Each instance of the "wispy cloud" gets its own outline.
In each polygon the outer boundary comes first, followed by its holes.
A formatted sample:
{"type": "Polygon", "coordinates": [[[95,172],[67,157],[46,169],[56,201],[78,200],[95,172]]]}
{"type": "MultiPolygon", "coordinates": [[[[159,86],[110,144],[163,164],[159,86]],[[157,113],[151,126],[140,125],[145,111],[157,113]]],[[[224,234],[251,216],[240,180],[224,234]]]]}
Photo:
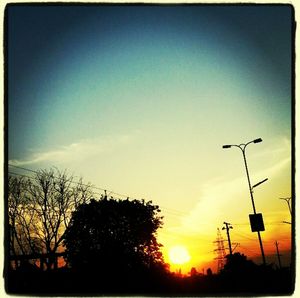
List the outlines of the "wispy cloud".
{"type": "Polygon", "coordinates": [[[110,152],[121,146],[125,146],[131,142],[139,131],[135,131],[131,133],[126,135],[110,136],[105,136],[100,138],[90,139],[86,139],[66,146],[62,146],[56,149],[52,149],[48,151],[42,152],[36,152],[26,159],[21,160],[15,159],[9,160],[9,163],[16,166],[23,166],[36,165],[42,163],[57,164],[75,162],[82,161],[88,158],[92,158],[100,154],[110,152]]]}
{"type": "MultiPolygon", "coordinates": [[[[250,203],[249,192],[245,176],[229,180],[219,180],[217,184],[215,179],[206,183],[198,202],[188,215],[183,217],[179,226],[172,228],[179,233],[182,231],[187,234],[210,235],[215,231],[218,226],[222,226],[223,221],[231,220],[238,221],[244,218],[244,214],[248,214],[252,207],[250,203]],[[245,204],[245,199],[249,203],[245,204]],[[227,214],[231,217],[227,218],[227,214]],[[206,224],[210,222],[210,226],[206,224]],[[242,199],[241,203],[238,202],[242,199]]],[[[290,164],[291,158],[289,157],[285,157],[276,164],[252,176],[255,182],[259,181],[266,177],[274,177],[278,175],[290,164]]]]}

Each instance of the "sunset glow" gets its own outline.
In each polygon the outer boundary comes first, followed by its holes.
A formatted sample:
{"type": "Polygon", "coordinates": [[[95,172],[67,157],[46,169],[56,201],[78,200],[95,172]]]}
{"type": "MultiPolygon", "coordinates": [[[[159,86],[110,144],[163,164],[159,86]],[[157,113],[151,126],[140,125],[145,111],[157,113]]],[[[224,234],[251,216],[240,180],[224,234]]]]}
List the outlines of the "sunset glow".
{"type": "Polygon", "coordinates": [[[81,177],[92,184],[96,200],[106,193],[114,198],[145,199],[160,207],[163,224],[157,231],[157,241],[163,245],[161,250],[172,271],[180,269],[187,275],[194,266],[200,273],[209,269],[217,273],[218,241],[222,241],[225,253],[229,253],[228,237],[222,223],[229,222],[232,226],[230,233],[233,250],[246,255],[258,264],[262,262],[257,233],[251,231],[249,216],[253,211],[243,157],[238,148],[222,149],[223,144],[242,144],[261,137],[263,142],[249,144],[246,154],[252,186],[268,177],[268,181],[253,189],[256,211],[263,214],[265,229],[261,234],[268,263],[278,264],[275,242],[279,243],[282,264],[287,267],[291,262],[291,243],[292,239],[291,216],[286,203],[278,198],[293,196],[292,183],[292,49],[291,8],[273,5],[241,6],[190,5],[124,6],[112,5],[96,6],[21,6],[12,7],[7,15],[8,31],[8,101],[8,168],[11,175],[30,176],[34,171],[53,167],[73,173],[77,180],[81,177]],[[218,238],[218,228],[223,239],[218,238]]]}

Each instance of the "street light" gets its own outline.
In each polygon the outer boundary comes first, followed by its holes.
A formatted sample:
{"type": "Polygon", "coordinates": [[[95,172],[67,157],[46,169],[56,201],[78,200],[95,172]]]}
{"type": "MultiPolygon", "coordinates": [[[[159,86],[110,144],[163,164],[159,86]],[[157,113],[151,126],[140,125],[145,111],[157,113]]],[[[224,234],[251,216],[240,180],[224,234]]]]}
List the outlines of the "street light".
{"type": "Polygon", "coordinates": [[[252,187],[252,191],[253,193],[253,189],[259,185],[267,181],[269,179],[267,178],[257,183],[253,186],[252,187]]]}
{"type": "Polygon", "coordinates": [[[286,201],[291,215],[292,217],[292,212],[290,204],[291,197],[287,197],[289,198],[280,198],[278,199],[285,200],[286,201]]]}
{"type": "MultiPolygon", "coordinates": [[[[253,195],[253,188],[266,181],[267,181],[267,178],[260,182],[256,184],[252,187],[251,185],[246,157],[245,151],[247,146],[252,143],[256,144],[262,142],[262,138],[258,138],[245,144],[243,144],[235,145],[237,144],[231,144],[223,145],[222,149],[227,149],[232,147],[236,147],[240,149],[241,150],[243,155],[246,172],[248,183],[250,194],[251,201],[253,209],[254,214],[253,218],[261,220],[261,222],[258,228],[254,230],[252,229],[252,231],[257,231],[263,262],[264,265],[266,265],[265,255],[264,252],[263,245],[261,237],[260,232],[264,230],[263,225],[262,218],[261,214],[257,214],[256,211],[253,195]]],[[[252,224],[251,217],[250,215],[251,227],[252,228],[252,224]]]]}
{"type": "MultiPolygon", "coordinates": [[[[287,202],[291,217],[292,220],[292,212],[290,204],[290,199],[291,201],[292,197],[287,197],[289,198],[280,198],[278,199],[285,200],[287,202]]],[[[283,223],[291,224],[291,222],[283,221],[283,223]]]]}

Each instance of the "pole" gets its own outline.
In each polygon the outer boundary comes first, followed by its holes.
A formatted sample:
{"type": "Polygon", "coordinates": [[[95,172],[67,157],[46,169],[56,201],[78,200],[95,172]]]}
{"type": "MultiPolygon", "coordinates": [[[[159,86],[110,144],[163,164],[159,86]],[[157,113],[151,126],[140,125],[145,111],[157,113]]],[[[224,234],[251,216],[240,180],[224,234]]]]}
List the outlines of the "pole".
{"type": "Polygon", "coordinates": [[[284,200],[287,202],[290,213],[291,217],[292,216],[292,212],[290,204],[291,197],[287,198],[278,198],[284,200]]]}
{"type": "Polygon", "coordinates": [[[277,241],[275,242],[277,254],[279,266],[280,270],[282,268],[281,263],[279,251],[278,246],[278,242],[277,241]]]}
{"type": "Polygon", "coordinates": [[[287,202],[291,216],[292,216],[292,212],[290,204],[291,197],[287,202]]]}
{"type": "MultiPolygon", "coordinates": [[[[251,185],[246,157],[245,151],[247,146],[248,145],[252,143],[258,143],[262,142],[262,138],[258,138],[245,144],[235,145],[237,144],[231,144],[223,145],[222,148],[225,149],[233,147],[238,147],[242,152],[245,166],[248,184],[250,193],[251,201],[253,209],[254,215],[256,215],[256,211],[254,202],[253,193],[253,188],[260,184],[266,181],[268,179],[266,179],[255,185],[254,186],[254,187],[251,187],[251,185]]],[[[260,231],[257,231],[258,235],[259,242],[262,256],[264,266],[265,265],[266,265],[265,255],[264,252],[260,231]]]]}
{"type": "Polygon", "coordinates": [[[230,255],[232,255],[232,251],[231,242],[230,238],[229,229],[233,227],[229,224],[231,223],[224,222],[224,223],[226,227],[227,228],[222,227],[224,228],[222,229],[226,229],[227,235],[228,240],[229,248],[230,255]]]}
{"type": "MultiPolygon", "coordinates": [[[[253,195],[253,193],[250,180],[248,168],[246,158],[245,152],[246,146],[250,143],[247,143],[242,149],[239,145],[238,147],[242,150],[245,166],[247,177],[250,194],[253,210],[254,214],[256,214],[256,210],[253,195]]],[[[260,231],[258,231],[258,236],[261,252],[264,266],[265,265],[266,265],[265,255],[264,252],[263,245],[260,233],[260,231]]]]}
{"type": "Polygon", "coordinates": [[[250,180],[249,174],[248,167],[246,159],[245,151],[246,145],[243,149],[241,148],[243,155],[244,161],[246,172],[248,183],[250,193],[251,201],[253,209],[254,214],[256,214],[256,210],[253,196],[253,193],[250,180]]]}

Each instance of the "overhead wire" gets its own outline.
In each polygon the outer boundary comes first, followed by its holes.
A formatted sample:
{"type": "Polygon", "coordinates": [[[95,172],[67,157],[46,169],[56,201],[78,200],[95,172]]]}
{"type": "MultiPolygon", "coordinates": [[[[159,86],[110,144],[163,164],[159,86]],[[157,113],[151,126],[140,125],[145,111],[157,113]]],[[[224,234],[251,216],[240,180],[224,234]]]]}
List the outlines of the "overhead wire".
{"type": "MultiPolygon", "coordinates": [[[[80,184],[84,186],[88,186],[92,188],[104,191],[109,191],[110,193],[114,192],[103,188],[97,187],[93,185],[90,185],[78,182],[79,181],[71,181],[71,183],[76,184],[80,184]]],[[[39,174],[39,171],[37,171],[27,168],[22,167],[9,164],[7,165],[10,167],[12,167],[27,171],[37,174],[39,174]]],[[[59,179],[59,177],[55,176],[54,177],[54,178],[59,179]]],[[[25,176],[26,178],[26,175],[20,174],[21,175],[25,176]]]]}
{"type": "MultiPolygon", "coordinates": [[[[32,177],[27,175],[14,172],[10,171],[8,171],[8,173],[13,175],[27,178],[31,180],[37,180],[37,178],[36,177],[32,177]]],[[[79,182],[70,181],[71,182],[69,183],[76,184],[80,185],[79,182]]],[[[101,195],[101,193],[98,193],[94,191],[93,190],[93,194],[96,194],[101,195]]],[[[82,185],[84,186],[88,186],[90,185],[82,184],[81,184],[82,185]]],[[[95,188],[96,187],[90,186],[91,187],[91,188],[95,188]]],[[[58,179],[58,177],[56,177],[54,178],[58,179]]]]}
{"type": "MultiPolygon", "coordinates": [[[[100,190],[109,195],[116,195],[120,197],[127,198],[133,198],[129,196],[124,194],[118,193],[112,190],[110,190],[106,188],[95,186],[93,184],[89,184],[81,183],[77,181],[70,181],[70,183],[89,187],[93,189],[100,190]]],[[[165,206],[160,205],[159,207],[163,212],[175,217],[179,217],[178,218],[189,214],[187,213],[189,212],[185,212],[165,207],[165,206]]],[[[10,164],[7,166],[11,167],[25,171],[31,172],[32,173],[39,174],[39,171],[38,171],[23,167],[10,164]]],[[[17,173],[10,170],[9,169],[9,174],[16,175],[24,177],[31,179],[36,179],[35,177],[31,177],[25,174],[17,173]]],[[[103,193],[95,192],[94,190],[94,194],[103,195],[103,193]]],[[[54,178],[59,179],[59,177],[55,176],[54,177],[54,178]]]]}
{"type": "MultiPolygon", "coordinates": [[[[77,181],[71,181],[71,183],[76,184],[80,184],[84,186],[89,186],[90,188],[100,190],[106,193],[108,193],[108,195],[114,194],[115,195],[126,198],[133,198],[129,196],[124,194],[118,193],[112,190],[110,190],[106,188],[95,186],[92,184],[88,185],[88,184],[81,183],[77,181]]],[[[37,174],[40,172],[27,168],[14,165],[10,164],[7,165],[10,167],[12,167],[26,171],[28,171],[37,174]]],[[[21,176],[22,176],[29,177],[23,174],[18,174],[21,176]]],[[[59,177],[55,176],[54,177],[54,178],[59,179],[59,177]]],[[[16,172],[15,174],[17,174],[16,172]]]]}
{"type": "MultiPolygon", "coordinates": [[[[164,206],[160,206],[160,209],[169,216],[174,216],[172,217],[180,218],[183,216],[188,215],[188,212],[179,211],[174,209],[168,208],[164,206]]],[[[70,181],[70,183],[75,184],[80,184],[85,186],[89,186],[90,188],[104,191],[109,194],[108,195],[112,194],[116,194],[128,198],[128,196],[117,193],[113,191],[98,187],[97,186],[80,183],[77,181],[70,181]]],[[[36,180],[38,178],[36,177],[30,176],[23,173],[18,173],[11,170],[8,171],[9,174],[27,178],[32,180],[36,180]]],[[[31,173],[37,174],[40,172],[27,168],[13,165],[9,164],[9,167],[11,167],[25,171],[27,171],[31,173]]],[[[172,235],[174,234],[164,231],[163,233],[159,233],[165,236],[174,238],[178,238],[178,236],[172,235]]],[[[92,192],[95,194],[99,194],[100,195],[104,193],[98,193],[94,191],[92,192]]],[[[59,179],[59,177],[55,176],[54,177],[54,178],[59,179]]],[[[199,238],[198,240],[202,241],[204,240],[199,238]]],[[[184,235],[185,238],[188,235],[184,235]]]]}
{"type": "MultiPolygon", "coordinates": [[[[91,184],[87,184],[77,181],[72,180],[70,183],[89,187],[94,190],[98,190],[102,191],[102,193],[97,192],[93,190],[93,194],[103,195],[103,192],[107,195],[116,195],[125,198],[132,198],[132,197],[101,187],[95,186],[91,184]]],[[[161,230],[159,233],[162,237],[166,237],[175,239],[186,238],[191,238],[197,241],[208,241],[205,239],[185,234],[186,235],[176,235],[171,232],[165,230],[162,232],[161,230]]],[[[189,214],[189,212],[180,211],[175,209],[170,208],[160,205],[160,208],[162,212],[167,214],[168,216],[172,216],[176,218],[181,218],[189,214]]],[[[23,167],[10,164],[7,166],[11,167],[32,173],[37,174],[40,172],[38,171],[23,167]]],[[[256,250],[253,245],[249,246],[249,245],[245,246],[239,243],[240,249],[245,250],[253,254],[256,254],[256,250]]],[[[258,241],[255,239],[253,239],[243,233],[233,230],[232,232],[240,237],[249,241],[258,241]]],[[[14,175],[25,177],[29,179],[35,179],[37,178],[24,174],[17,173],[13,171],[9,170],[8,173],[14,175]]],[[[273,225],[284,224],[279,222],[270,222],[265,225],[273,225]]],[[[247,225],[250,223],[235,223],[232,225],[238,226],[247,225]]],[[[273,241],[263,241],[268,245],[273,241]]],[[[54,178],[59,179],[59,177],[54,176],[54,178]]],[[[292,239],[286,239],[290,241],[292,239]]],[[[284,238],[280,240],[285,240],[284,238]]],[[[209,252],[214,252],[213,250],[209,252]]]]}
{"type": "MultiPolygon", "coordinates": [[[[176,218],[181,218],[189,213],[186,212],[180,211],[174,209],[168,208],[164,206],[160,206],[161,211],[168,216],[172,216],[176,218]]],[[[89,185],[81,183],[74,181],[70,181],[70,183],[76,184],[80,184],[82,185],[91,187],[92,189],[101,190],[105,191],[109,195],[113,193],[113,194],[117,194],[119,193],[117,193],[103,188],[97,187],[93,185],[89,185]]],[[[182,238],[182,237],[186,238],[186,237],[190,238],[191,236],[184,235],[184,236],[180,235],[178,236],[166,231],[162,232],[161,233],[161,230],[159,234],[163,237],[167,237],[175,239],[182,238]]],[[[9,170],[8,173],[12,175],[23,177],[24,177],[31,180],[37,180],[37,177],[30,176],[23,173],[17,173],[13,171],[9,170]]],[[[9,165],[9,166],[36,174],[40,173],[39,172],[34,170],[22,167],[11,165],[9,165]]],[[[103,195],[103,193],[100,193],[93,190],[93,194],[103,195]]],[[[201,241],[205,240],[197,237],[197,240],[201,241]]],[[[119,194],[121,196],[124,197],[129,197],[124,195],[119,194]]],[[[54,178],[59,179],[59,177],[54,176],[54,178]]]]}
{"type": "MultiPolygon", "coordinates": [[[[110,190],[106,188],[96,186],[92,184],[87,184],[77,181],[72,181],[74,180],[70,181],[72,184],[82,185],[88,187],[95,190],[99,190],[109,195],[115,195],[119,197],[128,198],[129,200],[129,198],[133,199],[132,197],[124,194],[118,193],[112,190],[110,190]]],[[[169,216],[172,216],[176,218],[181,218],[188,215],[190,213],[188,212],[180,211],[178,210],[163,206],[164,205],[159,205],[161,211],[169,216]]],[[[40,172],[38,171],[20,166],[13,165],[9,163],[8,162],[8,166],[11,167],[25,171],[26,171],[37,174],[40,172]]],[[[22,176],[31,179],[36,179],[34,178],[24,174],[20,174],[9,170],[9,174],[22,176]]],[[[266,225],[277,225],[281,224],[285,224],[281,222],[269,222],[271,223],[266,223],[266,225]]],[[[244,222],[242,223],[234,223],[235,226],[247,225],[250,223],[244,222]]],[[[100,192],[93,191],[93,193],[99,195],[103,195],[103,193],[98,193],[100,192]]],[[[59,179],[59,177],[54,176],[54,178],[59,179]]]]}

